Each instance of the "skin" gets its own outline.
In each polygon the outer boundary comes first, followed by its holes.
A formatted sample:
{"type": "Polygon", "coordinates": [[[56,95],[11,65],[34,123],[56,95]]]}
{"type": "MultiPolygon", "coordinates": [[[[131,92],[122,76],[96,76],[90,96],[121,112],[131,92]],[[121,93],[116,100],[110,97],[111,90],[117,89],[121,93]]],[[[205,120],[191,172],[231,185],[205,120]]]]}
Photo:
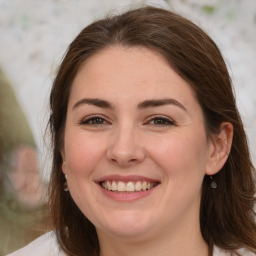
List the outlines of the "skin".
{"type": "Polygon", "coordinates": [[[125,255],[162,255],[208,255],[208,248],[201,235],[199,221],[199,212],[202,182],[205,175],[212,175],[220,170],[226,160],[232,139],[232,125],[223,122],[221,133],[211,140],[207,138],[202,110],[189,84],[182,79],[158,53],[141,47],[125,48],[118,45],[103,50],[91,57],[80,69],[74,80],[69,99],[64,139],[63,160],[63,171],[67,176],[69,192],[82,212],[95,226],[98,234],[102,256],[125,255]],[[120,175],[124,177],[131,175],[137,175],[155,180],[160,183],[147,196],[134,200],[116,200],[106,195],[97,182],[107,175],[120,175]],[[159,107],[148,103],[149,100],[165,100],[159,107]],[[90,101],[92,99],[101,99],[100,104],[90,101]]]}

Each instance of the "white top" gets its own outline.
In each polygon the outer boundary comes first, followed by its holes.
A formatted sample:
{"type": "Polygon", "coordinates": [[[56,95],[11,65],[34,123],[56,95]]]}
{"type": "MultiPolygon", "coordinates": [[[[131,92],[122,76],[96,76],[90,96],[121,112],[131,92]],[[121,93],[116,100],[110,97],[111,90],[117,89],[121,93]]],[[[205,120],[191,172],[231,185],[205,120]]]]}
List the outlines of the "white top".
{"type": "MultiPolygon", "coordinates": [[[[59,248],[55,235],[53,231],[51,231],[41,236],[23,248],[19,250],[7,255],[8,256],[65,256],[65,253],[60,249],[59,248]]],[[[214,249],[213,256],[231,256],[231,253],[216,247],[214,247],[214,249]]],[[[246,256],[256,256],[255,254],[244,250],[240,250],[241,255],[246,256]]]]}
{"type": "Polygon", "coordinates": [[[59,248],[55,234],[53,231],[51,231],[39,237],[23,248],[19,250],[7,255],[8,256],[65,256],[66,254],[60,249],[59,248]]]}

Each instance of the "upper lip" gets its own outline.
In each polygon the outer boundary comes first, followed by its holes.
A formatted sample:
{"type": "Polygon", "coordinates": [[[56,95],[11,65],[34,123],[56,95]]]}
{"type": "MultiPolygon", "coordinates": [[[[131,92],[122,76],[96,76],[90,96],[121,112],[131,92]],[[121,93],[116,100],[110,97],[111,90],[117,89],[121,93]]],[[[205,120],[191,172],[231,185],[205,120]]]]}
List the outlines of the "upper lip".
{"type": "Polygon", "coordinates": [[[136,175],[129,175],[125,176],[119,175],[108,175],[106,176],[105,176],[95,180],[96,183],[99,183],[105,181],[120,181],[124,182],[135,181],[133,182],[139,181],[156,182],[160,182],[159,180],[147,177],[136,175]]]}

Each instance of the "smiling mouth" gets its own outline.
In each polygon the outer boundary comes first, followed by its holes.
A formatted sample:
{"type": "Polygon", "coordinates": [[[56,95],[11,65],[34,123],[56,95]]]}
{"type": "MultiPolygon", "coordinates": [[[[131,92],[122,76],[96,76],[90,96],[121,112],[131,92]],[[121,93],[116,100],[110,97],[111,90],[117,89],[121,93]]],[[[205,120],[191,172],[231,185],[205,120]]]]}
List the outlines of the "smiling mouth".
{"type": "Polygon", "coordinates": [[[126,182],[120,181],[107,181],[109,180],[100,182],[101,187],[106,190],[116,192],[139,192],[149,190],[157,186],[160,182],[139,181],[130,181],[126,182]]]}

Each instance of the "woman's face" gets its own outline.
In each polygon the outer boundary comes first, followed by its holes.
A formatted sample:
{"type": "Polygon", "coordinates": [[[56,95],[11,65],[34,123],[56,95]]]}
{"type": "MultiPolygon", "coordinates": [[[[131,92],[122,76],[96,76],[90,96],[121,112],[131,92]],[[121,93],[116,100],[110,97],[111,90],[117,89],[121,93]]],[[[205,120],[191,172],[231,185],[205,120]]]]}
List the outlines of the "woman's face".
{"type": "Polygon", "coordinates": [[[135,238],[140,237],[148,237],[170,231],[191,228],[198,224],[202,181],[207,170],[209,171],[211,158],[214,148],[211,142],[207,140],[202,110],[191,88],[167,63],[162,56],[155,52],[141,47],[126,48],[115,46],[101,51],[89,59],[81,68],[76,76],[72,86],[69,100],[64,139],[63,162],[63,172],[67,174],[68,187],[72,197],[77,205],[86,217],[95,225],[99,236],[106,235],[135,238]]]}

